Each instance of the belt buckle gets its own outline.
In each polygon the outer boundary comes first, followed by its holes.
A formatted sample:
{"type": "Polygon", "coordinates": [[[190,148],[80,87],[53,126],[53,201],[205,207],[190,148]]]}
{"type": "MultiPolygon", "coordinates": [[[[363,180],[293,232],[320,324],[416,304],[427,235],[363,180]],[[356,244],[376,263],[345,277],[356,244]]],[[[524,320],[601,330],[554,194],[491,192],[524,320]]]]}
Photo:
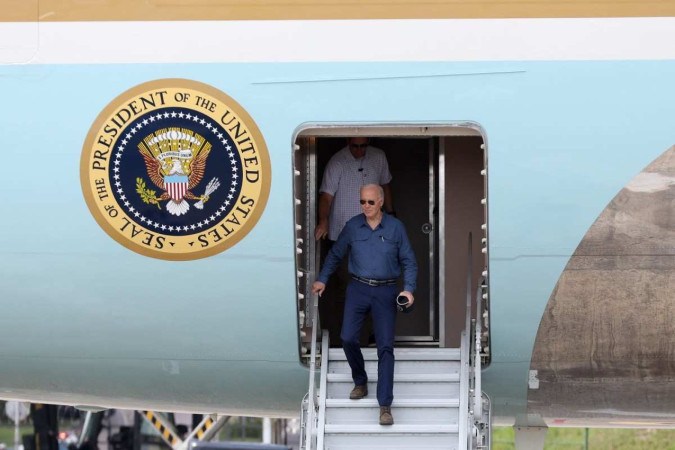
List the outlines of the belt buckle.
{"type": "Polygon", "coordinates": [[[368,285],[373,287],[377,287],[378,285],[377,280],[367,279],[368,285]]]}

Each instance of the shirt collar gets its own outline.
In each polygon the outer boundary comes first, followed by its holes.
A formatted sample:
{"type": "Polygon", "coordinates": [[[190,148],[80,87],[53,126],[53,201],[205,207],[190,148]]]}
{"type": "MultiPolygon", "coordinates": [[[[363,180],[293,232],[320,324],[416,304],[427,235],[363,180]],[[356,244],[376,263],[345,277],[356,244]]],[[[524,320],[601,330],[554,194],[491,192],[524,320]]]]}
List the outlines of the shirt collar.
{"type": "Polygon", "coordinates": [[[346,152],[351,161],[361,161],[365,160],[368,156],[369,152],[368,153],[368,148],[371,146],[366,147],[363,157],[359,158],[354,157],[354,156],[351,152],[351,151],[349,146],[345,147],[346,152]]]}
{"type": "Polygon", "coordinates": [[[391,216],[384,211],[383,210],[383,214],[382,219],[380,225],[384,227],[391,221],[391,216]]]}
{"type": "MultiPolygon", "coordinates": [[[[390,216],[385,212],[383,210],[382,218],[378,227],[386,228],[386,224],[391,220],[390,216]]],[[[364,213],[360,213],[359,215],[361,218],[361,222],[360,226],[363,227],[368,227],[370,230],[370,226],[368,225],[366,217],[364,213]]]]}

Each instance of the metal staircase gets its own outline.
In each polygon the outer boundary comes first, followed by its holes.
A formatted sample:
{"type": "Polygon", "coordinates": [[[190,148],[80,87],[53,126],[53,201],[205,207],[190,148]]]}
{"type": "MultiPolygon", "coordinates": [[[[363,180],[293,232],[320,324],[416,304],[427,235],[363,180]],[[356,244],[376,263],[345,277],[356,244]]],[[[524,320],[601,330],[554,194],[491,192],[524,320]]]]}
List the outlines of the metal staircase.
{"type": "Polygon", "coordinates": [[[317,448],[336,449],[346,448],[353,449],[408,449],[419,448],[422,443],[425,449],[458,449],[460,392],[460,349],[418,349],[414,348],[396,349],[394,400],[392,408],[395,424],[391,426],[379,426],[379,406],[375,397],[377,378],[377,358],[376,349],[368,348],[363,350],[369,381],[368,385],[369,397],[356,401],[348,399],[353,383],[344,353],[341,349],[330,349],[326,374],[321,376],[321,385],[326,385],[325,399],[320,399],[320,408],[324,410],[324,422],[319,425],[317,448]]]}
{"type": "Polygon", "coordinates": [[[470,355],[468,349],[415,348],[396,348],[395,353],[394,400],[392,408],[395,424],[391,426],[379,426],[379,406],[375,395],[377,379],[377,356],[375,348],[364,348],[363,352],[369,379],[368,387],[369,395],[362,400],[349,400],[349,393],[353,386],[350,369],[342,349],[328,349],[328,335],[324,330],[321,354],[329,356],[321,368],[316,399],[316,412],[310,420],[307,413],[307,400],[303,411],[305,438],[302,449],[407,449],[446,450],[489,449],[489,440],[486,435],[489,431],[489,402],[481,396],[477,403],[471,394],[475,391],[469,375],[470,355]],[[476,404],[480,408],[475,415],[476,404]]]}
{"type": "Polygon", "coordinates": [[[482,300],[487,299],[487,287],[481,280],[474,297],[470,273],[467,280],[466,321],[459,348],[395,348],[394,397],[392,412],[395,423],[391,426],[379,426],[379,406],[376,399],[377,367],[377,354],[374,348],[362,348],[369,380],[367,397],[359,400],[349,400],[349,393],[353,386],[350,369],[342,349],[329,348],[328,332],[324,330],[319,341],[318,330],[318,303],[315,299],[311,312],[312,338],[309,391],[302,403],[301,416],[301,449],[354,449],[467,450],[490,450],[490,399],[481,391],[482,300]]]}
{"type": "MultiPolygon", "coordinates": [[[[467,334],[463,333],[461,349],[428,348],[399,348],[395,350],[394,400],[392,408],[395,424],[391,426],[379,426],[379,406],[375,397],[377,378],[377,356],[375,348],[363,348],[369,380],[367,397],[359,400],[349,400],[349,393],[353,386],[350,369],[342,349],[328,349],[328,333],[324,330],[321,341],[320,371],[312,371],[317,380],[303,402],[302,419],[302,449],[404,449],[449,450],[490,449],[490,400],[480,391],[480,375],[476,376],[476,369],[480,370],[480,339],[469,339],[467,334]]],[[[480,326],[474,326],[474,336],[480,336],[480,326]]]]}

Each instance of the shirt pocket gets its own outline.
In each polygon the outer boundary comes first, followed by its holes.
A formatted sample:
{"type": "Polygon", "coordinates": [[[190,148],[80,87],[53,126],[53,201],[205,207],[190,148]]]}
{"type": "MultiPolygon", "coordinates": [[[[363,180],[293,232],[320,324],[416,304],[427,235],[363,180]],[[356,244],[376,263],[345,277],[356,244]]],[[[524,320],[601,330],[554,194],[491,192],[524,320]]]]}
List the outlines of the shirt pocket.
{"type": "Polygon", "coordinates": [[[387,255],[396,256],[398,252],[399,243],[397,237],[394,233],[384,233],[381,237],[381,242],[382,240],[384,250],[387,255]]]}
{"type": "Polygon", "coordinates": [[[371,259],[372,246],[370,246],[367,234],[357,231],[352,237],[350,243],[350,261],[360,267],[371,259]]]}

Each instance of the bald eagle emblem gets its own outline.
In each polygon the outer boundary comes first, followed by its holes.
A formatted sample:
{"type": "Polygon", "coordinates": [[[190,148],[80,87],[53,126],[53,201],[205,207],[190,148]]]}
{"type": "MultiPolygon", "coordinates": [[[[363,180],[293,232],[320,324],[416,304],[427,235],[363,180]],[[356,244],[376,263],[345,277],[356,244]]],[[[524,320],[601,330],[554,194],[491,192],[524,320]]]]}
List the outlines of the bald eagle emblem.
{"type": "Polygon", "coordinates": [[[190,209],[189,200],[196,200],[194,206],[198,209],[202,209],[212,193],[220,186],[219,178],[213,178],[207,185],[203,194],[198,196],[192,192],[201,182],[205,174],[207,158],[211,150],[211,145],[205,138],[189,129],[172,127],[158,130],[148,135],[138,143],[138,150],[143,158],[148,176],[154,185],[162,191],[161,195],[157,196],[156,191],[147,188],[145,181],[139,177],[136,181],[136,190],[144,203],[154,205],[161,209],[164,201],[166,210],[172,215],[179,216],[186,214],[190,209]]]}

